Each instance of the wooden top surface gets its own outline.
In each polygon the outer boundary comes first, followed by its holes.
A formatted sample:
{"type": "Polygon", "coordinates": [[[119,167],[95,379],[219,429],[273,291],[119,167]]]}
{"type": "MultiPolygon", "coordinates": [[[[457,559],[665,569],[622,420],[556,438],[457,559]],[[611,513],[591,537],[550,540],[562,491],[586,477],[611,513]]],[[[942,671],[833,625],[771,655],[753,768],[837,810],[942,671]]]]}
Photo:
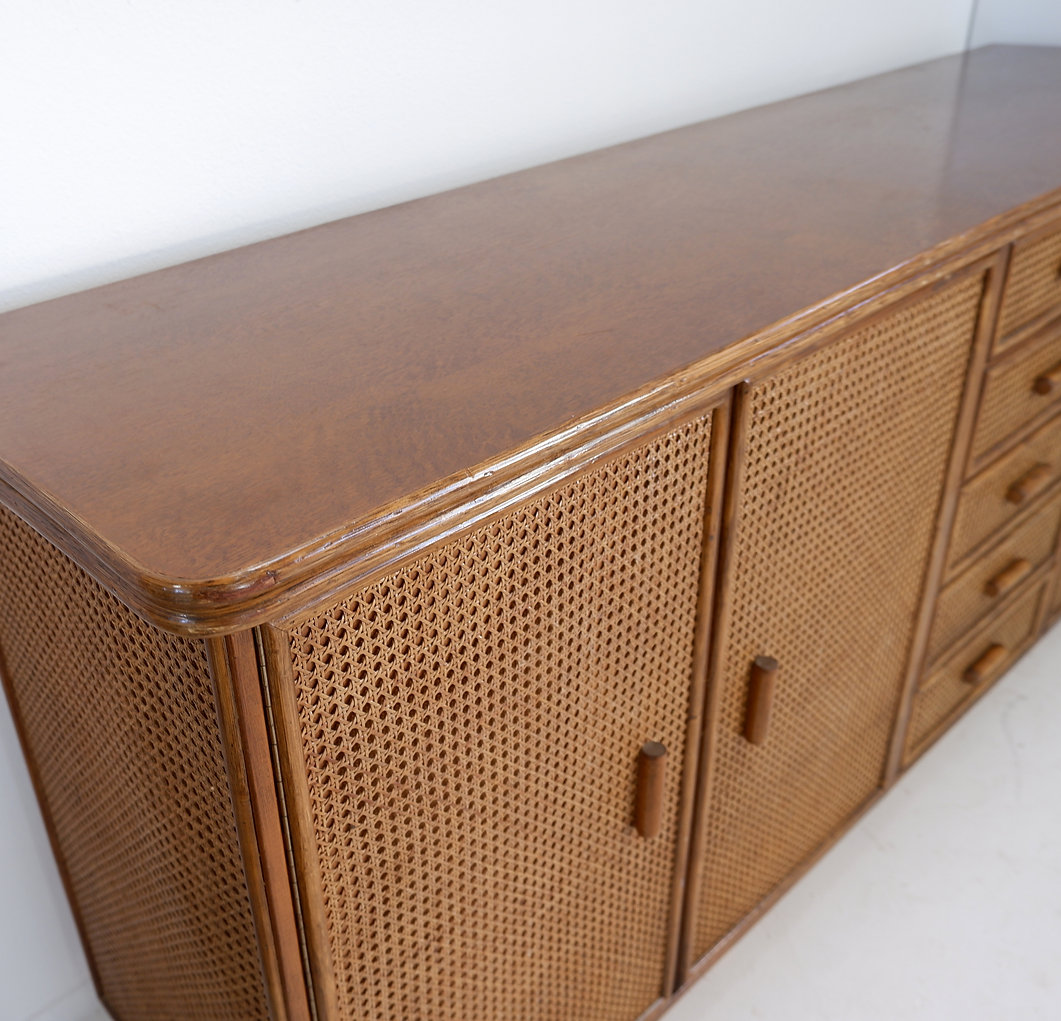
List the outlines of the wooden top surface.
{"type": "Polygon", "coordinates": [[[261,582],[265,571],[328,536],[334,546],[381,507],[480,464],[889,269],[1012,209],[1041,200],[1061,184],[1061,49],[997,47],[918,66],[301,232],[0,316],[0,478],[71,538],[68,550],[92,545],[105,572],[164,581],[185,592],[212,581],[231,603],[261,582]]]}

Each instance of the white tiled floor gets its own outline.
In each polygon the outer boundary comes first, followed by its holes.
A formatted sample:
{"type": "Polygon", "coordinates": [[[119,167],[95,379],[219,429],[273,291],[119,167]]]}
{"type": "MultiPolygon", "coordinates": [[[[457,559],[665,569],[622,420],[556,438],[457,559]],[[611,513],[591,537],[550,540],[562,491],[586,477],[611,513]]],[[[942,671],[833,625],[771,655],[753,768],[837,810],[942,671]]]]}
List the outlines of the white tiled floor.
{"type": "MultiPolygon", "coordinates": [[[[1059,626],[962,720],[881,803],[708,974],[669,1012],[668,1021],[995,1021],[1061,1019],[1061,630],[1059,626]]],[[[4,1003],[30,1001],[22,988],[14,999],[0,995],[0,1021],[108,1021],[81,976],[72,988],[37,998],[42,1006],[29,1013],[5,1010],[4,1003]]],[[[0,937],[14,945],[21,920],[41,913],[39,882],[0,885],[0,937]]],[[[53,976],[38,967],[31,978],[39,995],[53,982],[71,981],[65,956],[53,976]]],[[[73,934],[68,917],[53,921],[54,941],[68,948],[73,934]]],[[[1,973],[10,985],[27,977],[5,970],[1,973]]]]}

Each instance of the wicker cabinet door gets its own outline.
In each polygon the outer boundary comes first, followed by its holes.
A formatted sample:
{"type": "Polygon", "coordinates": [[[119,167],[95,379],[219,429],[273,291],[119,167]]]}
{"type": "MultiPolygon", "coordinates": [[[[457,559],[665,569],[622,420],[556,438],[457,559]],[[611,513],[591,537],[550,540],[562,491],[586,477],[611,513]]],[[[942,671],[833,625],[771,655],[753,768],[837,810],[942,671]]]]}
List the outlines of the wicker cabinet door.
{"type": "Polygon", "coordinates": [[[710,700],[715,712],[706,745],[708,786],[697,862],[701,866],[690,925],[692,961],[699,960],[799,867],[835,836],[880,786],[901,691],[982,295],[984,277],[974,273],[919,294],[783,368],[773,377],[741,388],[734,417],[743,452],[731,469],[729,505],[734,508],[723,575],[710,700]],[[752,668],[758,656],[776,660],[776,671],[752,668]],[[756,672],[765,697],[756,705],[756,672]]]}
{"type": "Polygon", "coordinates": [[[299,746],[288,768],[305,776],[309,820],[301,871],[320,873],[303,893],[323,1013],[348,1021],[633,1021],[661,996],[672,929],[684,750],[688,726],[712,418],[706,414],[569,481],[474,532],[434,550],[318,615],[271,635],[272,656],[290,659],[288,742],[299,746]],[[667,748],[660,832],[647,840],[634,827],[639,751],[650,740],[667,748]]]}

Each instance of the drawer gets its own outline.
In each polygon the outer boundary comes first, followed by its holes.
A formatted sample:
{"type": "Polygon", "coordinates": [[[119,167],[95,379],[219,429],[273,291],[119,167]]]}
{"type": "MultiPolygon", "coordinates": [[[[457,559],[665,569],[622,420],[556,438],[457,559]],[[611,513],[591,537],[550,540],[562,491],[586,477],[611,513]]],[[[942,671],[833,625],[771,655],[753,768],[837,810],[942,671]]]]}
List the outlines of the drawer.
{"type": "Polygon", "coordinates": [[[998,332],[1001,347],[1019,330],[1061,304],[1061,225],[1054,224],[1015,243],[1012,253],[1001,305],[998,332]]]}
{"type": "Polygon", "coordinates": [[[1061,518],[1061,497],[1055,497],[1050,503],[1016,528],[1004,539],[976,561],[944,588],[938,599],[928,647],[928,662],[932,663],[965,633],[1003,601],[1009,594],[1050,558],[1055,547],[1061,518]]]}
{"type": "Polygon", "coordinates": [[[972,447],[972,456],[974,463],[998,445],[1040,416],[1048,414],[1061,397],[1061,324],[1055,323],[1029,343],[1022,344],[989,369],[986,375],[972,447]]]}
{"type": "Polygon", "coordinates": [[[1055,417],[1026,441],[966,483],[960,497],[950,544],[948,563],[951,571],[993,534],[1004,528],[1061,478],[1061,417],[1055,417]]]}
{"type": "Polygon", "coordinates": [[[906,761],[917,755],[939,729],[960,707],[994,682],[1024,650],[1034,638],[1039,605],[1044,586],[1039,581],[1018,597],[1011,607],[981,629],[925,681],[915,695],[906,741],[906,761]]]}
{"type": "Polygon", "coordinates": [[[1054,573],[1052,593],[1047,615],[1048,622],[1052,623],[1061,617],[1061,563],[1059,563],[1054,573]]]}

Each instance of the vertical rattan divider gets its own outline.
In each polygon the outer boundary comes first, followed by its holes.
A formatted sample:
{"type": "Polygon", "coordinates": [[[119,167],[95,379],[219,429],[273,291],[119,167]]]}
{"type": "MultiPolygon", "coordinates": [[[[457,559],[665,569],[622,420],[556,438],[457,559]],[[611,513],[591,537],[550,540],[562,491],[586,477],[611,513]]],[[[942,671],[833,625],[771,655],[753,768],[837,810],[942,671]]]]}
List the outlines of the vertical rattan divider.
{"type": "Polygon", "coordinates": [[[498,517],[355,589],[339,602],[261,632],[318,1010],[327,1019],[585,1019],[634,1018],[659,1008],[672,985],[699,736],[707,623],[729,409],[709,409],[653,435],[644,436],[498,517]],[[633,827],[639,749],[647,741],[661,741],[668,751],[659,836],[645,839],[633,827]]]}

